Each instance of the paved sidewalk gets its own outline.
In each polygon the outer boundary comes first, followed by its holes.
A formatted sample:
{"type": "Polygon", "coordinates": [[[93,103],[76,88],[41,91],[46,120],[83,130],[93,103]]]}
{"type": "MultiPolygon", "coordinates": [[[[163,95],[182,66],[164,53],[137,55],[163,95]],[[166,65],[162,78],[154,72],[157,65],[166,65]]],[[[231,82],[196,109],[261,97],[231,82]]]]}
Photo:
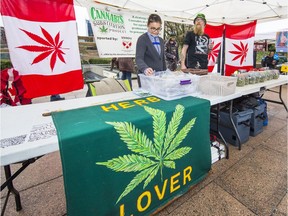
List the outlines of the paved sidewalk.
{"type": "MultiPolygon", "coordinates": [[[[263,132],[255,137],[250,137],[248,142],[242,145],[242,149],[240,152],[237,147],[230,145],[230,159],[223,159],[213,164],[210,172],[207,178],[182,196],[171,203],[155,215],[161,216],[181,216],[185,215],[189,216],[200,215],[206,216],[210,215],[221,216],[225,215],[230,216],[256,215],[267,216],[274,215],[281,216],[288,215],[287,209],[287,114],[283,105],[271,103],[268,104],[269,125],[265,127],[263,132]]],[[[20,192],[23,210],[16,212],[14,199],[11,195],[7,206],[5,215],[10,216],[57,216],[66,215],[66,207],[61,164],[59,152],[46,155],[28,167],[15,181],[14,185],[20,192]]],[[[68,94],[62,94],[66,99],[85,96],[87,88],[86,89],[68,94]]],[[[265,98],[276,99],[277,95],[271,92],[266,92],[265,98]]],[[[44,97],[33,100],[33,104],[44,101],[49,101],[49,97],[44,97]]],[[[5,189],[1,194],[1,207],[2,207],[7,190],[5,189]]],[[[287,105],[287,84],[283,90],[283,96],[287,105]]],[[[12,166],[13,171],[20,167],[18,163],[12,166]]],[[[1,168],[1,183],[4,179],[3,174],[3,168],[1,168]]],[[[134,85],[134,80],[132,85],[137,86],[136,81],[134,85]]]]}

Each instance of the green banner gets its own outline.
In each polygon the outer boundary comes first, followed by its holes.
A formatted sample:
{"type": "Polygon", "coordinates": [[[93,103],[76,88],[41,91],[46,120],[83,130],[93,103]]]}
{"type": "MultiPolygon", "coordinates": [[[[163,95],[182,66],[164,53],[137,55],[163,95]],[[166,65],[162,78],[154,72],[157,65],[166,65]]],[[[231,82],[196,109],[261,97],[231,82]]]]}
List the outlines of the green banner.
{"type": "Polygon", "coordinates": [[[131,215],[149,215],[175,198],[186,192],[189,188],[203,179],[211,168],[211,153],[209,137],[210,107],[210,102],[206,100],[192,97],[188,97],[168,102],[152,96],[151,97],[119,102],[67,111],[53,113],[53,118],[57,131],[61,156],[68,215],[93,215],[97,216],[108,215],[118,216],[131,215]]]}

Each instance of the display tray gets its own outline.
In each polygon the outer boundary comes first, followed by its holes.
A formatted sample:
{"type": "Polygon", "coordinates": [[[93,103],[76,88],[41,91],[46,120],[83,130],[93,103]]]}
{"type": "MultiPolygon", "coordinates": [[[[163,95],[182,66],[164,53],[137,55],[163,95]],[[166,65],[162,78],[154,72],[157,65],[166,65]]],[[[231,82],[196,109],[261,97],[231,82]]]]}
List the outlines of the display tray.
{"type": "Polygon", "coordinates": [[[197,75],[207,75],[208,74],[208,70],[206,69],[195,69],[189,68],[187,69],[183,69],[181,70],[185,73],[189,73],[197,75]]]}
{"type": "Polygon", "coordinates": [[[204,94],[210,95],[225,96],[235,93],[236,88],[237,78],[236,77],[232,77],[216,75],[203,75],[205,76],[201,76],[199,82],[199,91],[204,94]]]}
{"type": "Polygon", "coordinates": [[[154,95],[159,97],[165,100],[172,100],[188,96],[198,92],[198,84],[200,77],[196,75],[180,73],[179,72],[161,73],[158,72],[156,76],[147,76],[143,74],[139,74],[141,84],[141,88],[149,92],[154,95]]]}

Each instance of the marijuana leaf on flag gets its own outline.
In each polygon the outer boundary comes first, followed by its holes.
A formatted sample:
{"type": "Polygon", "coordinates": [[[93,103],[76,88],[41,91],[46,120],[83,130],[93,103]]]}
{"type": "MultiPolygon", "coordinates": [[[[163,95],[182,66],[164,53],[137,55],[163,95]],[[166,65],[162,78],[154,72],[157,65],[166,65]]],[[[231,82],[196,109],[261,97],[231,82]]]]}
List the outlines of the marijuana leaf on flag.
{"type": "Polygon", "coordinates": [[[256,25],[256,20],[247,24],[241,25],[231,25],[225,24],[226,32],[226,42],[225,46],[226,50],[225,61],[225,76],[229,76],[236,70],[240,69],[244,69],[248,70],[253,68],[253,53],[254,41],[256,25]]]}
{"type": "Polygon", "coordinates": [[[219,54],[220,48],[221,43],[220,42],[215,45],[214,46],[214,41],[212,42],[213,46],[213,47],[211,51],[208,56],[209,62],[210,60],[215,63],[219,54]]]}
{"type": "Polygon", "coordinates": [[[5,30],[11,61],[15,70],[19,71],[23,84],[26,89],[25,97],[32,98],[49,95],[64,93],[83,88],[83,80],[79,50],[75,14],[73,4],[73,0],[41,0],[43,1],[33,0],[28,1],[22,0],[1,0],[1,13],[5,30]]]}
{"type": "Polygon", "coordinates": [[[208,56],[208,70],[209,72],[213,71],[213,69],[215,65],[219,54],[223,39],[222,40],[223,35],[224,25],[216,26],[211,25],[207,24],[205,27],[205,32],[212,40],[213,47],[211,51],[208,56]]]}
{"type": "Polygon", "coordinates": [[[244,45],[241,40],[240,42],[240,46],[234,43],[232,43],[233,45],[236,49],[235,51],[233,50],[234,51],[230,51],[228,52],[234,55],[236,56],[231,60],[234,61],[238,59],[241,58],[240,63],[241,66],[244,60],[245,61],[247,56],[248,48],[248,44],[247,42],[244,47],[244,45]]]}
{"type": "Polygon", "coordinates": [[[51,54],[52,54],[50,61],[50,67],[52,71],[53,71],[56,61],[57,56],[63,63],[66,63],[63,57],[65,53],[60,49],[64,49],[62,48],[63,40],[59,43],[60,33],[59,31],[54,40],[51,35],[44,28],[40,27],[45,39],[39,36],[27,31],[20,29],[21,30],[27,34],[31,39],[45,46],[25,45],[17,47],[32,52],[42,52],[33,60],[32,64],[38,63],[46,58],[51,54]]]}

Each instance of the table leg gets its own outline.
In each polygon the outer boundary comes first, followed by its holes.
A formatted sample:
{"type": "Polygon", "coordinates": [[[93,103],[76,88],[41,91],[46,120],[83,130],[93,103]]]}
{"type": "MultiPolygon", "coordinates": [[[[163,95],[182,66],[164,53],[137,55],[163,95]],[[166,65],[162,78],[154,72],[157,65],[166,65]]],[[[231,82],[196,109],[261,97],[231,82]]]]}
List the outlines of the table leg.
{"type": "Polygon", "coordinates": [[[282,93],[282,84],[279,89],[279,92],[267,89],[269,90],[267,91],[275,92],[273,93],[278,93],[280,101],[276,101],[268,99],[263,99],[266,101],[279,104],[283,104],[283,105],[286,110],[287,113],[288,111],[287,107],[286,105],[284,101],[283,102],[282,93]]]}
{"type": "Polygon", "coordinates": [[[16,190],[13,184],[13,180],[32,163],[33,163],[38,159],[42,157],[43,155],[38,157],[29,159],[23,162],[22,163],[22,167],[20,167],[12,176],[11,173],[11,169],[10,165],[5,165],[4,168],[6,180],[1,186],[1,192],[6,186],[8,189],[8,190],[6,198],[1,212],[1,216],[5,215],[4,214],[10,193],[13,193],[15,198],[16,207],[16,211],[20,211],[22,208],[20,196],[19,192],[16,190]]]}
{"type": "Polygon", "coordinates": [[[19,192],[14,188],[13,181],[14,178],[12,178],[10,165],[7,165],[3,167],[5,172],[6,182],[2,185],[1,186],[1,192],[7,185],[8,190],[6,198],[1,212],[1,216],[4,215],[4,214],[6,207],[10,194],[11,193],[13,193],[15,198],[16,207],[16,211],[20,211],[22,208],[20,196],[19,192]]]}

